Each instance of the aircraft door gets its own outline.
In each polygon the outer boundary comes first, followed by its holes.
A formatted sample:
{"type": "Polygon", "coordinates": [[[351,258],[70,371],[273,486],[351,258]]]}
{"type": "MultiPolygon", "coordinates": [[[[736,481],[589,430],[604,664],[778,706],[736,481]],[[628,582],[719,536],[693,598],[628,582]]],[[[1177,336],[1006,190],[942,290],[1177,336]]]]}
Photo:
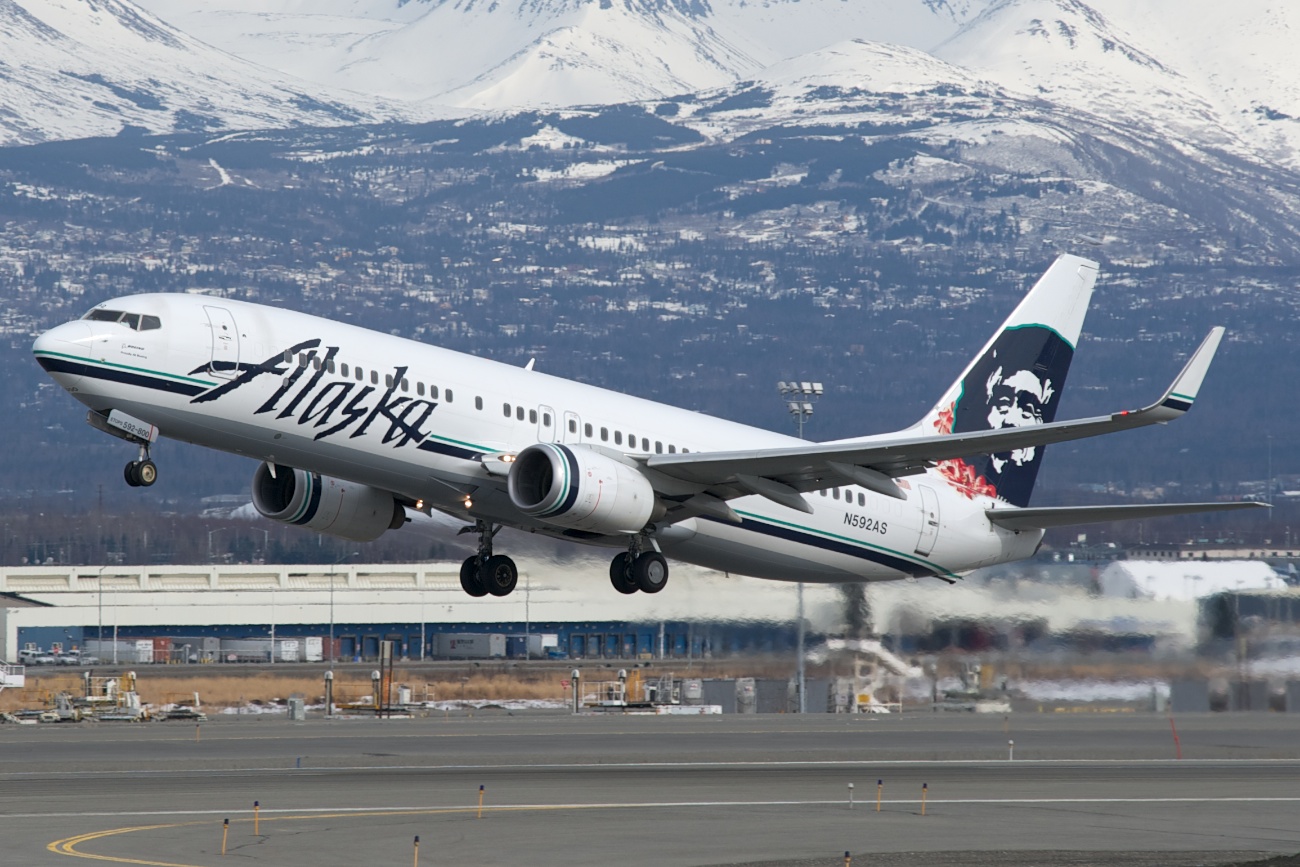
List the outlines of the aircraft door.
{"type": "Polygon", "coordinates": [[[940,523],[939,506],[939,500],[936,492],[930,487],[923,485],[917,485],[921,500],[921,527],[915,553],[922,556],[929,556],[937,538],[940,523]]]}
{"type": "Polygon", "coordinates": [[[225,308],[205,305],[204,309],[207,315],[211,328],[211,355],[208,371],[213,376],[230,379],[237,375],[240,355],[240,339],[236,324],[230,311],[225,308]]]}
{"type": "Polygon", "coordinates": [[[575,413],[567,410],[563,415],[563,424],[562,437],[561,441],[565,443],[577,443],[581,442],[581,433],[582,427],[580,417],[575,413]]]}
{"type": "Polygon", "coordinates": [[[554,410],[550,406],[540,405],[538,409],[538,417],[537,438],[538,442],[554,442],[556,438],[556,427],[557,421],[554,410]]]}

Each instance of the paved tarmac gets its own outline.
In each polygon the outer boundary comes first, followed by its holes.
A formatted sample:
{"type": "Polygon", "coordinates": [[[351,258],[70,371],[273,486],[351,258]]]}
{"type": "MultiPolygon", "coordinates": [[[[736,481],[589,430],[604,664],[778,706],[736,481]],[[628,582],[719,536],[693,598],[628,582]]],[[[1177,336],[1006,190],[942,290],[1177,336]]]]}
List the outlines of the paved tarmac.
{"type": "Polygon", "coordinates": [[[283,866],[413,864],[417,834],[421,864],[843,865],[846,850],[857,865],[1223,864],[1300,851],[1300,719],[1275,713],[1178,717],[1176,746],[1168,718],[1149,714],[1079,714],[843,716],[573,717],[564,714],[479,712],[473,718],[440,715],[406,720],[312,720],[296,724],[280,716],[217,718],[207,723],[95,724],[0,727],[0,864],[66,865],[73,856],[121,863],[207,867],[234,863],[283,866]],[[223,821],[228,818],[227,855],[221,856],[223,821]]]}

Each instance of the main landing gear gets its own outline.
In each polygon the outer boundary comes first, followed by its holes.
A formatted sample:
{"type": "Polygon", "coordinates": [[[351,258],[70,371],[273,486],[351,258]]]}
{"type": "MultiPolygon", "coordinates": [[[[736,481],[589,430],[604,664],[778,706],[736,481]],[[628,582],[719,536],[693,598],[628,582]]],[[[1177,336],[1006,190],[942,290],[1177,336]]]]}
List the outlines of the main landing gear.
{"type": "Polygon", "coordinates": [[[140,444],[140,459],[126,464],[124,468],[124,477],[126,484],[132,487],[150,487],[157,481],[158,471],[156,465],[150,458],[148,443],[140,444]]]}
{"type": "Polygon", "coordinates": [[[493,555],[492,543],[494,536],[501,529],[500,525],[493,525],[478,519],[473,526],[462,528],[459,533],[477,533],[479,537],[478,553],[468,558],[462,563],[460,571],[460,582],[463,590],[472,597],[482,597],[489,594],[499,597],[506,597],[515,589],[518,579],[518,570],[513,560],[506,555],[493,555]]]}
{"type": "Polygon", "coordinates": [[[610,569],[611,584],[622,594],[633,594],[639,590],[646,593],[658,593],[666,586],[669,574],[668,565],[663,555],[654,550],[644,550],[646,542],[643,536],[637,536],[627,552],[616,555],[611,562],[610,569]]]}

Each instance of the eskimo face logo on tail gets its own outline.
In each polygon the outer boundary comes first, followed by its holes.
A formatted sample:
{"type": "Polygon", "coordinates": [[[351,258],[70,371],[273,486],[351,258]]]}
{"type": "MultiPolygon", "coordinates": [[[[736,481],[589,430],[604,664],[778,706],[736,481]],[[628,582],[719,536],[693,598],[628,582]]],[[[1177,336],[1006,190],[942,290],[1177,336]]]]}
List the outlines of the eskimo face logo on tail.
{"type": "MultiPolygon", "coordinates": [[[[326,347],[323,357],[318,357],[321,340],[313,339],[298,344],[259,363],[239,363],[236,378],[192,398],[194,404],[214,401],[252,382],[262,375],[285,377],[275,392],[253,412],[259,415],[275,411],[277,419],[292,419],[297,425],[315,429],[315,441],[342,434],[350,438],[361,437],[373,428],[382,432],[381,443],[397,448],[411,443],[420,444],[429,436],[423,427],[438,404],[434,401],[398,396],[397,392],[409,369],[401,365],[385,376],[386,390],[358,381],[330,376],[339,347],[326,347]],[[294,364],[290,372],[287,358],[306,352],[306,364],[294,364]]],[[[208,369],[206,365],[193,371],[192,375],[208,369]]]]}
{"type": "MultiPolygon", "coordinates": [[[[962,392],[950,412],[942,413],[935,427],[942,433],[955,433],[1037,425],[1053,422],[1073,354],[1073,348],[1052,329],[1038,325],[1006,329],[962,381],[962,392]]],[[[938,469],[955,487],[968,497],[994,496],[1016,506],[1027,507],[1044,449],[1033,446],[990,455],[941,462],[938,469]]]]}

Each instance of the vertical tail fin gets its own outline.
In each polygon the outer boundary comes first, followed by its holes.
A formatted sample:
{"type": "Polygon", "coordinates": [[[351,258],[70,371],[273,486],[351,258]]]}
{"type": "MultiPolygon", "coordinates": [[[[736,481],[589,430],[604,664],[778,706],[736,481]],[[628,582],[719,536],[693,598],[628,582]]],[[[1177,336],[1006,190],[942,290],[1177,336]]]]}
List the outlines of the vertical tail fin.
{"type": "MultiPolygon", "coordinates": [[[[951,433],[1053,422],[1098,272],[1098,263],[1064,254],[1058,258],[939,401],[916,426],[924,432],[951,433]]],[[[995,496],[1015,506],[1027,506],[1042,457],[1044,447],[1030,447],[1005,453],[941,462],[937,470],[966,496],[995,496]]]]}

